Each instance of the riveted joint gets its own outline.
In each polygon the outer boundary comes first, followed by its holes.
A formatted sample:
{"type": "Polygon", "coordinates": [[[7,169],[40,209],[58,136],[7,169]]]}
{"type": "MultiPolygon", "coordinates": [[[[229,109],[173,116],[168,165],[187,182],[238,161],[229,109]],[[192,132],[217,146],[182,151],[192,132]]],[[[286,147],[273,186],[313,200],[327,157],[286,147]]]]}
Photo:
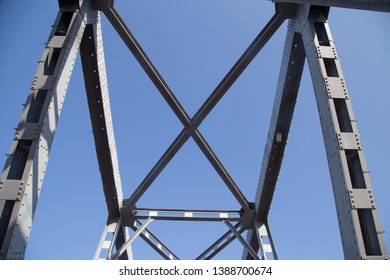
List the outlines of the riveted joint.
{"type": "Polygon", "coordinates": [[[247,210],[241,209],[241,215],[240,213],[242,229],[243,228],[246,229],[253,229],[255,224],[256,211],[255,208],[254,203],[249,203],[249,209],[247,210]]]}

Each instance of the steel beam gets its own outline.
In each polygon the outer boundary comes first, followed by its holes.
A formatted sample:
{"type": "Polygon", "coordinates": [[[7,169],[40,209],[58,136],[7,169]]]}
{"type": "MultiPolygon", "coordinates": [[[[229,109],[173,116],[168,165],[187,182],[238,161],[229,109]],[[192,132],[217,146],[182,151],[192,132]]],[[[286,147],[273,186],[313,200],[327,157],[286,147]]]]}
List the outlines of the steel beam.
{"type": "Polygon", "coordinates": [[[246,68],[274,33],[286,19],[286,14],[277,12],[225,77],[197,112],[191,120],[188,115],[155,67],[145,53],[117,12],[114,7],[109,7],[103,10],[110,21],[150,78],[185,127],[172,144],[149,173],[140,185],[128,200],[127,205],[132,208],[177,152],[188,139],[193,136],[196,142],[232,192],[244,209],[249,209],[248,202],[243,195],[229,174],[215,155],[210,147],[197,129],[200,124],[246,68]]]}
{"type": "Polygon", "coordinates": [[[77,5],[63,6],[59,12],[38,66],[37,71],[20,120],[0,181],[0,259],[23,259],[30,233],[33,219],[49,157],[51,147],[72,71],[86,23],[88,14],[91,10],[87,1],[82,3],[81,8],[77,5]]]}
{"type": "MultiPolygon", "coordinates": [[[[286,19],[287,15],[282,13],[277,10],[275,14],[269,21],[259,34],[234,65],[231,69],[208,98],[201,107],[195,114],[193,118],[191,123],[194,127],[198,127],[208,114],[215,106],[221,99],[247,67],[253,60],[286,19]]],[[[292,8],[295,9],[294,5],[292,8]]]]}
{"type": "Polygon", "coordinates": [[[257,211],[257,215],[256,220],[261,222],[267,219],[276,184],[280,170],[284,153],[288,138],[300,83],[305,59],[305,54],[302,41],[299,34],[293,31],[290,24],[287,34],[285,49],[283,54],[282,63],[273,110],[266,146],[263,159],[258,191],[255,198],[255,203],[257,211]]]}
{"type": "Polygon", "coordinates": [[[184,221],[221,221],[225,219],[229,219],[231,221],[241,221],[241,211],[227,210],[200,210],[178,209],[167,209],[145,208],[136,208],[134,211],[134,217],[138,220],[146,219],[150,217],[156,220],[161,220],[184,221]]]}
{"type": "MultiPolygon", "coordinates": [[[[256,197],[257,221],[260,225],[267,222],[268,213],[281,163],[284,148],[292,116],[304,60],[304,52],[308,60],[318,106],[331,175],[345,258],[350,259],[361,259],[388,258],[387,251],[375,205],[369,201],[374,201],[372,190],[356,125],[341,68],[327,22],[329,8],[306,5],[299,5],[296,18],[290,21],[283,61],[290,61],[282,65],[279,83],[284,87],[278,87],[278,92],[282,92],[291,78],[296,81],[295,85],[286,92],[293,93],[290,105],[283,104],[283,96],[276,95],[274,110],[263,160],[258,192],[256,197]],[[279,115],[288,125],[278,129],[280,120],[279,115]],[[300,66],[291,72],[292,67],[300,66]],[[286,109],[283,116],[282,108],[286,109]],[[354,204],[355,200],[360,202],[354,204]]],[[[260,243],[251,230],[247,238],[253,248],[259,249],[260,243]]],[[[242,258],[251,258],[245,251],[242,258]]]]}
{"type": "MultiPolygon", "coordinates": [[[[286,37],[285,44],[277,87],[268,135],[263,157],[258,187],[255,199],[255,209],[257,210],[256,219],[258,227],[267,222],[268,215],[279,174],[289,133],[294,110],[301,79],[305,58],[304,46],[299,33],[295,32],[295,24],[294,20],[290,20],[286,37]]],[[[247,239],[256,252],[259,248],[259,244],[255,234],[249,229],[247,239]]],[[[252,257],[245,251],[243,257],[244,259],[252,257]]]]}
{"type": "Polygon", "coordinates": [[[390,0],[309,0],[311,1],[303,0],[272,0],[273,2],[278,3],[285,3],[308,4],[321,6],[332,7],[350,8],[355,9],[368,10],[384,12],[390,12],[390,0]]]}
{"type": "Polygon", "coordinates": [[[300,30],[304,44],[313,84],[318,108],[329,167],[344,253],[345,259],[389,259],[376,207],[375,201],[356,122],[340,62],[327,20],[327,9],[307,5],[299,7],[299,15],[297,19],[297,26],[300,30]]]}
{"type": "Polygon", "coordinates": [[[18,126],[0,181],[0,259],[23,259],[53,139],[77,53],[80,49],[88,102],[97,155],[108,212],[108,219],[95,258],[99,257],[102,249],[108,249],[108,259],[132,259],[131,243],[139,236],[143,239],[165,259],[179,259],[175,254],[146,228],[152,220],[207,221],[222,221],[229,227],[228,231],[201,254],[196,259],[211,259],[237,238],[243,244],[243,259],[267,259],[268,252],[278,259],[268,225],[268,216],[287,141],[305,59],[307,57],[316,96],[332,182],[345,259],[389,259],[378,215],[361,143],[339,60],[327,21],[329,6],[376,10],[390,12],[389,1],[358,0],[350,1],[335,1],[313,0],[309,6],[305,0],[274,0],[276,9],[275,14],[194,115],[190,117],[113,6],[115,0],[58,0],[60,10],[38,67],[37,73],[18,126]],[[128,200],[123,199],[108,91],[99,14],[98,9],[103,12],[182,124],[183,129],[128,200]],[[270,126],[262,164],[260,178],[254,205],[248,201],[198,129],[201,124],[281,25],[288,18],[292,18],[289,23],[282,63],[270,126]],[[238,210],[204,210],[137,208],[136,203],[191,136],[225,183],[242,208],[238,210]],[[128,237],[127,226],[134,230],[133,236],[128,237]],[[241,234],[248,229],[247,241],[241,234]],[[231,221],[238,222],[233,227],[231,221]]]}
{"type": "Polygon", "coordinates": [[[271,255],[274,260],[278,260],[278,257],[271,233],[269,227],[269,226],[266,222],[259,227],[256,227],[254,230],[259,244],[261,256],[261,259],[265,260],[269,259],[269,255],[271,255]]]}
{"type": "MultiPolygon", "coordinates": [[[[113,5],[113,3],[102,3],[98,8],[102,10],[109,21],[123,41],[129,49],[145,72],[161,94],[172,109],[181,121],[184,117],[188,122],[190,118],[185,111],[183,107],[161,75],[134,36],[113,5]],[[180,111],[176,113],[176,110],[180,111]]],[[[109,2],[107,1],[94,1],[97,2],[109,2]]]]}
{"type": "Polygon", "coordinates": [[[113,260],[118,260],[128,249],[131,245],[131,244],[146,228],[154,219],[150,217],[132,234],[132,235],[117,251],[110,259],[113,260]]]}
{"type": "Polygon", "coordinates": [[[111,113],[106,74],[99,16],[98,12],[94,12],[96,20],[96,22],[87,25],[80,49],[81,58],[88,102],[95,143],[98,162],[103,184],[103,188],[107,204],[109,216],[115,218],[120,216],[120,208],[123,200],[121,180],[119,171],[116,147],[114,134],[111,113]]]}
{"type": "Polygon", "coordinates": [[[165,81],[153,64],[121,17],[113,6],[109,6],[102,9],[111,23],[135,57],[141,66],[179,119],[185,127],[176,139],[149,173],[126,203],[132,207],[136,203],[157,177],[186,141],[192,136],[194,137],[196,142],[224,181],[237,199],[244,208],[248,209],[248,203],[236,184],[216,156],[204,138],[197,129],[197,126],[192,126],[190,117],[187,113],[165,81]]]}
{"type": "MultiPolygon", "coordinates": [[[[147,243],[161,256],[165,259],[168,260],[179,260],[179,257],[172,251],[160,240],[149,230],[145,228],[143,233],[142,231],[140,237],[147,243]]],[[[143,224],[139,221],[137,219],[131,227],[134,231],[138,231],[136,230],[143,224]]]]}
{"type": "MultiPolygon", "coordinates": [[[[231,230],[229,230],[203,252],[194,260],[210,260],[220,252],[233,241],[238,237],[234,234],[233,234],[231,230]]],[[[246,230],[242,228],[240,223],[238,223],[233,227],[241,234],[246,230]]]]}
{"type": "MultiPolygon", "coordinates": [[[[205,102],[191,119],[159,73],[122,19],[117,12],[110,1],[100,1],[96,7],[102,10],[116,30],[157,88],[184,126],[184,128],[161,158],[126,202],[124,204],[127,209],[121,213],[130,213],[136,208],[135,204],[142,196],[173,157],[186,141],[192,136],[203,152],[241,205],[244,211],[251,210],[248,202],[223,166],[199,131],[198,127],[209,113],[228,90],[262,48],[284,21],[287,18],[295,15],[295,5],[286,4],[280,5],[276,5],[276,13],[254,41],[244,53],[217,87],[205,102]]],[[[174,217],[160,217],[160,219],[171,219],[174,217]]],[[[194,217],[184,217],[184,219],[194,219],[194,217]]]]}
{"type": "MultiPolygon", "coordinates": [[[[85,84],[90,115],[98,163],[103,185],[103,189],[108,210],[108,220],[120,220],[120,210],[123,200],[122,187],[119,169],[111,112],[105,64],[102,35],[99,11],[94,11],[89,14],[88,18],[89,22],[86,27],[80,47],[80,52],[85,84]]],[[[115,238],[117,248],[121,248],[128,238],[128,233],[126,227],[120,227],[118,238],[115,238]]],[[[121,254],[122,258],[128,259],[132,255],[130,246],[127,253],[121,254]]]]}
{"type": "MultiPolygon", "coordinates": [[[[95,253],[94,260],[102,260],[109,259],[111,258],[114,247],[117,242],[117,239],[122,227],[121,222],[121,220],[117,219],[108,219],[100,239],[97,249],[95,253]]],[[[128,259],[132,259],[131,250],[127,250],[127,255],[128,259]]]]}
{"type": "Polygon", "coordinates": [[[220,161],[212,150],[212,149],[203,137],[198,131],[193,136],[194,131],[190,128],[184,128],[174,141],[155,165],[137,188],[126,202],[125,207],[133,208],[135,204],[147,190],[158,176],[184,144],[192,135],[195,139],[196,143],[201,147],[201,149],[234,196],[243,208],[244,209],[249,210],[249,205],[248,201],[226,169],[225,169],[220,161]]]}
{"type": "MultiPolygon", "coordinates": [[[[185,127],[173,143],[169,148],[129,199],[127,205],[134,205],[165,167],[186,141],[192,136],[194,137],[196,142],[232,192],[242,206],[247,209],[248,207],[248,202],[241,192],[236,184],[213,152],[211,148],[197,129],[199,124],[198,119],[192,121],[169,87],[137,41],[114,8],[112,7],[104,12],[105,14],[121,36],[138,61],[174,112],[185,127]],[[193,122],[198,123],[198,125],[193,125],[193,122]]],[[[202,115],[203,119],[208,113],[202,115]]]]}
{"type": "Polygon", "coordinates": [[[232,232],[240,242],[243,245],[244,249],[245,250],[250,254],[252,258],[256,260],[260,260],[260,258],[257,254],[257,253],[251,246],[241,235],[239,231],[231,224],[229,220],[227,220],[227,219],[223,221],[230,229],[232,232]]]}

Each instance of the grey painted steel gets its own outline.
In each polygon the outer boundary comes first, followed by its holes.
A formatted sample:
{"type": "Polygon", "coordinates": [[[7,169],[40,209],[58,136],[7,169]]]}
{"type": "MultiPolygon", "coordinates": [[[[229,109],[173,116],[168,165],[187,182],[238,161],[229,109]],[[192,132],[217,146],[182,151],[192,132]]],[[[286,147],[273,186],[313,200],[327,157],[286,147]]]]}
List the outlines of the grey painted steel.
{"type": "MultiPolygon", "coordinates": [[[[220,252],[233,241],[238,237],[234,234],[233,234],[231,230],[229,230],[203,252],[194,260],[210,260],[220,252]]],[[[246,230],[241,227],[241,223],[239,221],[234,227],[239,233],[240,234],[241,234],[246,230]]]]}
{"type": "MultiPolygon", "coordinates": [[[[107,17],[150,78],[185,127],[168,149],[142,182],[136,190],[125,203],[126,210],[122,212],[123,216],[137,210],[135,204],[147,190],[158,175],[187,140],[192,136],[206,156],[225,182],[245,211],[249,210],[248,202],[223,166],[213,152],[197,128],[207,115],[214,107],[262,48],[284,21],[287,17],[292,16],[295,6],[288,5],[288,9],[284,7],[277,6],[276,13],[259,35],[254,41],[229,72],[194,116],[191,120],[188,115],[166,83],[152,63],[129,29],[111,4],[103,1],[99,7],[104,12],[107,17]]],[[[204,220],[200,218],[186,217],[176,218],[176,220],[204,220]]],[[[171,219],[174,217],[165,217],[165,219],[171,219]]],[[[139,218],[146,218],[146,216],[136,217],[139,218]]]]}
{"type": "Polygon", "coordinates": [[[89,18],[93,18],[93,22],[87,25],[81,45],[80,50],[89,108],[98,161],[101,172],[105,197],[109,200],[107,205],[109,216],[114,218],[119,217],[123,200],[122,187],[119,169],[113,126],[112,122],[109,96],[104,57],[103,41],[102,38],[99,13],[95,11],[89,18]]]}
{"type": "MultiPolygon", "coordinates": [[[[281,7],[277,6],[277,10],[274,16],[260,33],[259,35],[244,53],[222,81],[194,116],[191,120],[186,112],[171,90],[152,63],[129,29],[123,21],[111,3],[102,0],[97,7],[102,10],[140,64],[179,119],[185,127],[154,167],[152,169],[136,190],[124,204],[127,209],[122,211],[123,216],[131,215],[132,211],[136,212],[137,209],[135,204],[147,190],[155,179],[165,167],[176,153],[188,139],[192,136],[201,149],[220,175],[245,211],[249,211],[249,205],[247,200],[243,195],[240,190],[213,152],[197,128],[207,115],[214,107],[262,48],[284,21],[287,17],[291,17],[294,10],[291,5],[281,7]]],[[[157,219],[194,220],[206,220],[203,218],[185,217],[163,217],[153,216],[157,219]]],[[[135,215],[135,218],[146,218],[147,216],[139,216],[135,215]]],[[[131,225],[131,219],[125,223],[131,225]]],[[[222,218],[217,218],[213,220],[219,220],[222,218]]]]}
{"type": "Polygon", "coordinates": [[[257,253],[251,246],[241,235],[237,229],[231,224],[229,220],[226,220],[228,219],[222,221],[229,227],[232,232],[240,242],[243,245],[244,249],[245,250],[251,255],[253,259],[258,260],[260,260],[260,258],[257,254],[257,253]]]}
{"type": "Polygon", "coordinates": [[[303,45],[298,34],[292,31],[292,27],[290,23],[285,41],[285,45],[279,79],[276,92],[270,126],[263,158],[258,190],[256,194],[255,201],[257,212],[256,220],[260,222],[266,221],[269,211],[276,183],[278,178],[285,149],[287,142],[301,79],[305,57],[303,45]]]}
{"type": "MultiPolygon", "coordinates": [[[[122,225],[121,220],[118,220],[117,224],[116,222],[115,230],[113,236],[113,240],[119,239],[118,238],[119,232],[121,231],[122,225]]],[[[107,259],[111,259],[114,251],[115,243],[117,242],[111,242],[109,247],[108,250],[107,259]]],[[[123,250],[121,254],[126,254],[128,248],[132,248],[129,246],[132,244],[128,244],[130,245],[126,247],[127,248],[123,250]]],[[[122,246],[124,246],[128,240],[126,240],[126,241],[122,246]]],[[[127,256],[127,259],[129,259],[129,256],[127,256]]],[[[131,250],[130,250],[131,252],[133,251],[131,250]]],[[[123,247],[119,247],[121,248],[123,247]]]]}
{"type": "Polygon", "coordinates": [[[23,259],[25,252],[40,191],[48,160],[51,147],[71,74],[84,30],[87,15],[90,9],[86,3],[81,6],[82,13],[64,8],[60,10],[39,63],[32,87],[29,93],[1,178],[0,201],[0,259],[23,259]]]}
{"type": "MultiPolygon", "coordinates": [[[[103,185],[103,189],[108,210],[108,220],[112,219],[117,220],[120,218],[120,210],[123,200],[122,187],[118,163],[115,139],[112,121],[108,88],[106,73],[100,16],[98,11],[92,11],[88,17],[88,21],[80,47],[80,52],[90,115],[98,163],[103,185]]],[[[121,248],[128,238],[128,233],[126,227],[120,227],[118,239],[116,237],[116,247],[121,248]]],[[[127,252],[121,256],[127,259],[126,254],[132,255],[130,246],[127,252]]]]}
{"type": "Polygon", "coordinates": [[[328,161],[329,167],[344,253],[345,259],[388,259],[383,233],[374,201],[375,201],[362,147],[359,138],[356,120],[353,114],[351,103],[339,60],[326,18],[327,10],[306,6],[300,6],[296,28],[301,32],[307,57],[314,88],[328,161]]]}
{"type": "MultiPolygon", "coordinates": [[[[387,252],[378,216],[360,141],[350,102],[333,41],[326,20],[328,13],[328,8],[322,7],[313,7],[300,5],[295,19],[290,20],[274,106],[267,142],[264,154],[258,190],[255,202],[257,213],[256,220],[259,225],[266,223],[283,155],[303,67],[305,53],[308,58],[318,105],[334,192],[345,258],[352,259],[388,258],[387,252]],[[288,99],[283,95],[290,95],[288,99]],[[350,172],[355,173],[347,177],[350,172]]],[[[260,248],[259,239],[249,230],[247,240],[256,251],[260,248]]],[[[243,259],[251,259],[250,255],[244,250],[243,259]]]]}
{"type": "Polygon", "coordinates": [[[186,141],[192,136],[228,187],[244,209],[249,209],[248,202],[229,174],[215,155],[197,128],[207,115],[214,107],[262,48],[289,15],[290,11],[283,10],[283,13],[278,10],[275,15],[269,22],[250,46],[244,53],[194,116],[191,120],[169,87],[161,76],[126,25],[121,18],[113,6],[106,6],[107,2],[102,1],[98,8],[102,9],[110,21],[157,88],[185,127],[175,140],[132,195],[126,203],[126,206],[132,208],[142,195],[150,186],[154,180],[186,141]]]}
{"type": "Polygon", "coordinates": [[[126,202],[126,207],[133,208],[136,203],[146,191],[161,172],[188,139],[193,136],[195,141],[199,146],[228,187],[244,209],[249,209],[247,200],[222,164],[216,156],[204,138],[196,128],[200,125],[201,119],[205,118],[207,114],[215,105],[217,101],[212,106],[208,108],[207,113],[203,113],[198,117],[190,118],[165,81],[146,54],[113,6],[103,8],[105,14],[142,67],[151,80],[185,127],[172,144],[156,164],[131,196],[126,202]]]}
{"type": "MultiPolygon", "coordinates": [[[[180,259],[146,227],[154,220],[222,221],[229,227],[228,231],[196,258],[211,259],[237,238],[244,247],[243,259],[278,259],[268,224],[268,215],[283,157],[306,55],[309,64],[321,121],[338,216],[345,259],[389,259],[359,136],[349,97],[327,21],[329,7],[302,5],[287,3],[275,3],[276,13],[192,118],[187,113],[132,34],[113,6],[114,0],[103,0],[65,1],[59,0],[60,10],[38,68],[36,76],[25,106],[0,182],[0,259],[22,259],[24,254],[56,127],[77,53],[80,48],[89,109],[108,212],[108,218],[94,258],[99,260],[106,251],[107,259],[133,259],[131,243],[139,236],[165,259],[180,259]],[[99,14],[97,10],[102,10],[178,118],[185,127],[128,200],[123,199],[109,99],[99,14]],[[197,128],[287,18],[292,18],[289,23],[279,79],[257,193],[253,204],[248,201],[197,128]],[[176,153],[191,136],[243,208],[239,210],[203,210],[139,208],[135,205],[176,153]],[[129,238],[127,226],[135,232],[129,238]],[[241,236],[248,230],[247,241],[241,236]],[[234,227],[229,221],[237,221],[234,227]]],[[[358,1],[332,1],[332,5],[367,9],[373,5],[373,1],[358,1]]],[[[388,8],[388,1],[376,1],[378,9],[384,11],[388,8]]],[[[330,1],[314,0],[310,3],[324,5],[330,1]]],[[[295,0],[299,3],[307,1],[295,0]]]]}
{"type": "MultiPolygon", "coordinates": [[[[50,149],[77,53],[80,46],[84,68],[97,70],[93,72],[84,71],[88,99],[90,107],[91,119],[95,131],[98,126],[104,123],[105,135],[95,136],[95,140],[101,150],[110,151],[109,155],[97,152],[102,173],[103,186],[105,191],[108,210],[111,217],[119,218],[119,210],[123,200],[110,110],[101,34],[100,19],[97,11],[92,10],[89,1],[69,1],[65,4],[60,2],[60,10],[38,67],[37,73],[16,133],[2,177],[0,191],[1,223],[1,254],[0,258],[17,259],[23,258],[32,223],[33,214],[35,210],[49,155],[50,149]],[[93,108],[93,102],[100,99],[101,108],[93,108]],[[95,55],[93,61],[85,59],[92,51],[95,55]],[[82,38],[87,24],[90,33],[82,38]],[[32,200],[32,205],[24,200],[27,199],[32,200]],[[26,220],[22,223],[18,222],[22,218],[26,220]]],[[[127,228],[121,228],[117,246],[121,246],[128,238],[127,228]]]]}
{"type": "MultiPolygon", "coordinates": [[[[115,258],[132,260],[133,258],[131,246],[133,240],[129,241],[132,237],[128,237],[125,242],[124,241],[120,247],[118,247],[118,235],[122,228],[122,224],[121,220],[117,220],[109,219],[104,229],[96,251],[94,256],[94,260],[108,260],[113,258],[114,247],[118,248],[116,252],[121,251],[121,253],[116,255],[115,258]],[[125,251],[121,250],[122,247],[125,251]],[[126,242],[128,244],[125,246],[126,242]]],[[[149,230],[145,226],[141,231],[139,230],[143,224],[137,220],[130,228],[135,232],[139,232],[138,236],[139,236],[147,243],[160,255],[167,260],[179,260],[178,256],[175,254],[164,244],[149,230]]],[[[135,237],[133,233],[133,237],[135,237]]]]}
{"type": "Polygon", "coordinates": [[[139,220],[146,219],[150,217],[154,218],[156,220],[186,221],[221,221],[225,219],[229,219],[231,221],[240,221],[242,212],[238,211],[228,210],[229,211],[217,210],[205,210],[171,209],[161,209],[141,208],[137,208],[134,212],[135,218],[139,220]]]}
{"type": "Polygon", "coordinates": [[[257,226],[254,230],[259,244],[259,250],[261,255],[261,259],[265,260],[270,259],[269,257],[271,254],[272,258],[272,259],[277,260],[278,258],[271,234],[269,228],[268,224],[263,223],[258,229],[257,226]]]}
{"type": "MultiPolygon", "coordinates": [[[[257,211],[256,218],[257,227],[260,227],[267,222],[268,215],[281,166],[288,137],[295,106],[305,58],[305,54],[303,44],[299,34],[295,32],[295,24],[294,20],[290,20],[286,37],[285,44],[279,76],[268,134],[263,157],[258,187],[255,199],[255,207],[257,211]]],[[[252,247],[258,250],[260,245],[255,235],[251,229],[248,233],[247,239],[250,243],[252,247]]],[[[243,259],[250,258],[244,250],[243,259]]]]}
{"type": "MultiPolygon", "coordinates": [[[[157,253],[165,259],[168,260],[179,260],[179,257],[174,253],[160,240],[149,230],[145,227],[144,232],[141,232],[141,238],[153,248],[157,253]]],[[[139,221],[137,219],[131,227],[134,231],[135,231],[143,224],[139,221]]]]}
{"type": "Polygon", "coordinates": [[[276,3],[280,3],[284,2],[288,3],[307,4],[308,2],[313,5],[332,7],[337,7],[367,10],[386,12],[390,12],[390,0],[330,0],[309,0],[311,1],[303,0],[271,0],[276,3]]]}
{"type": "MultiPolygon", "coordinates": [[[[119,220],[108,219],[108,220],[104,228],[103,232],[93,259],[96,260],[101,260],[110,259],[112,255],[116,241],[117,238],[121,227],[121,221],[119,220]]],[[[128,253],[128,259],[132,259],[132,255],[128,253]]],[[[128,251],[131,253],[131,250],[128,251]]]]}
{"type": "Polygon", "coordinates": [[[135,241],[135,240],[146,228],[154,219],[150,217],[132,234],[132,235],[117,251],[111,258],[108,259],[114,260],[118,260],[128,249],[131,245],[131,243],[135,241]]]}

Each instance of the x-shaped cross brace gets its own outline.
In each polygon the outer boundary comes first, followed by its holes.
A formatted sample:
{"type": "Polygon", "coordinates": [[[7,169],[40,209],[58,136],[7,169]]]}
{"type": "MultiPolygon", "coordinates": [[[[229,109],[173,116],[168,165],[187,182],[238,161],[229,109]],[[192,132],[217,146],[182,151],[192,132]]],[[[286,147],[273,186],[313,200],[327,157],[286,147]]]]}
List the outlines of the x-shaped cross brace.
{"type": "Polygon", "coordinates": [[[113,1],[95,1],[97,4],[95,8],[102,10],[135,57],[144,70],[183,125],[184,127],[180,133],[147,175],[128,200],[126,200],[123,207],[130,211],[135,208],[137,202],[147,190],[162,171],[189,138],[192,137],[230,190],[241,206],[244,212],[250,209],[250,204],[246,198],[213,151],[203,136],[197,128],[229,89],[284,21],[287,18],[291,16],[291,12],[286,9],[280,9],[277,4],[275,14],[248,48],[191,119],[190,117],[142,48],[116,10],[113,5],[113,1]]]}

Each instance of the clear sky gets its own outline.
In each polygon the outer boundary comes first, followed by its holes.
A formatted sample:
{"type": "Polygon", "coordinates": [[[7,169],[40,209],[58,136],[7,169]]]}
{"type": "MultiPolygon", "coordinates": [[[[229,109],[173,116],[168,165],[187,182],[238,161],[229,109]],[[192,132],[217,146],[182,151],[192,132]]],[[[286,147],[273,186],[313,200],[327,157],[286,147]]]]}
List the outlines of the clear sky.
{"type": "MultiPolygon", "coordinates": [[[[272,16],[274,9],[272,2],[260,0],[244,0],[185,1],[171,0],[124,1],[116,0],[117,9],[188,112],[192,116],[272,16]]],[[[95,152],[80,62],[78,58],[71,80],[55,138],[26,254],[26,259],[92,259],[107,217],[107,212],[95,152]]],[[[339,259],[343,257],[330,179],[310,74],[306,65],[283,164],[269,217],[270,225],[280,259],[339,259]]],[[[390,177],[388,160],[390,153],[387,144],[389,138],[390,46],[390,14],[334,8],[330,10],[329,22],[343,69],[362,141],[387,245],[390,245],[390,177]]],[[[112,110],[124,195],[128,197],[181,130],[182,126],[103,15],[103,34],[112,110]]],[[[249,200],[254,200],[280,66],[286,30],[286,22],[206,119],[199,128],[225,166],[249,200]]],[[[0,1],[0,82],[1,86],[0,105],[0,165],[4,166],[7,153],[42,52],[58,10],[57,1],[42,0],[30,1],[0,1]]],[[[190,139],[137,204],[141,207],[228,209],[239,209],[237,203],[192,139],[190,139]]],[[[149,228],[182,259],[193,259],[227,230],[225,224],[153,222],[149,228]]],[[[155,259],[160,257],[141,240],[135,240],[134,253],[136,259],[155,259]]],[[[241,257],[240,244],[236,240],[217,258],[224,259],[236,259],[241,257]]]]}

